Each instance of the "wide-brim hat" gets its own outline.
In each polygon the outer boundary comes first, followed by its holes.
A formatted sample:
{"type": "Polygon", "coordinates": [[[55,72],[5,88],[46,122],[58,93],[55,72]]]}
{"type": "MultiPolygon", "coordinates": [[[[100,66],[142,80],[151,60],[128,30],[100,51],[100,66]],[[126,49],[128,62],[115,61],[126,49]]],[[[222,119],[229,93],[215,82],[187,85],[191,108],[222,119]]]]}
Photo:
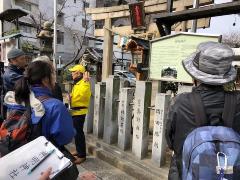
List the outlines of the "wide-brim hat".
{"type": "Polygon", "coordinates": [[[82,73],[85,73],[86,71],[85,67],[81,65],[76,65],[74,66],[68,70],[72,72],[78,71],[82,73]]]}
{"type": "Polygon", "coordinates": [[[232,66],[232,64],[234,53],[232,49],[228,46],[220,43],[214,42],[204,42],[199,44],[196,51],[187,58],[184,60],[182,62],[184,68],[188,73],[190,75],[195,79],[203,83],[211,85],[221,85],[234,81],[236,78],[237,73],[236,69],[232,66]]]}

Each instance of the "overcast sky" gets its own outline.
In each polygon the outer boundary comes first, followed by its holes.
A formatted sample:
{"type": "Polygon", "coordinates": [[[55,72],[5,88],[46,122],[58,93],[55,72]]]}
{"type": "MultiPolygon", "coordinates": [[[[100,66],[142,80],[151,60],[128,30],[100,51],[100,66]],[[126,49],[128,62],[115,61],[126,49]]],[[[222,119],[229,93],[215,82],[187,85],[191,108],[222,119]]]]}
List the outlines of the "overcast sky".
{"type": "MultiPolygon", "coordinates": [[[[198,29],[198,31],[196,32],[202,33],[219,34],[223,34],[221,35],[227,34],[233,31],[237,31],[240,32],[240,14],[238,15],[233,15],[223,16],[215,17],[211,18],[210,24],[210,28],[202,29],[198,29]],[[233,25],[234,21],[236,25],[234,27],[233,25]]],[[[231,2],[231,0],[215,0],[215,4],[217,4],[227,2],[231,2]]]]}

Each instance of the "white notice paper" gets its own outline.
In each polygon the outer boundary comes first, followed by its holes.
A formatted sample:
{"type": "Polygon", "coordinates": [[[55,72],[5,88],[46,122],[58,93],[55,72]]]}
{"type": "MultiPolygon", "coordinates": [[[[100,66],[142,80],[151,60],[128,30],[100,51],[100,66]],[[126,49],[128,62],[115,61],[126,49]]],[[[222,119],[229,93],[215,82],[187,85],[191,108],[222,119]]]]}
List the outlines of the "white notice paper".
{"type": "Polygon", "coordinates": [[[65,168],[71,165],[71,161],[64,156],[52,143],[48,141],[45,137],[42,136],[38,138],[21,147],[1,158],[0,159],[0,180],[28,180],[39,179],[41,172],[42,172],[48,169],[48,167],[52,167],[52,173],[50,179],[60,172],[65,168]],[[54,152],[44,160],[30,173],[28,172],[42,160],[49,152],[54,152]]]}

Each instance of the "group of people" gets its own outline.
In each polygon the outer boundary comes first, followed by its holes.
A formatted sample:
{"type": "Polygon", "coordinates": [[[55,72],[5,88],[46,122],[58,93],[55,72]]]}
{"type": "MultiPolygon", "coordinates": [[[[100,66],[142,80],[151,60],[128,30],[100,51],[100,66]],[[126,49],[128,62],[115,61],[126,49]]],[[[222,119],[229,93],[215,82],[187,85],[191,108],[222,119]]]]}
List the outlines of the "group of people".
{"type": "Polygon", "coordinates": [[[52,61],[46,56],[39,56],[31,62],[27,63],[24,52],[19,49],[12,49],[7,54],[9,65],[6,69],[3,76],[3,81],[5,94],[6,116],[7,120],[10,111],[15,108],[25,108],[26,112],[30,106],[31,112],[31,124],[34,125],[41,123],[41,132],[38,134],[44,136],[61,150],[66,145],[72,142],[72,139],[75,138],[76,151],[70,153],[75,157],[74,164],[80,164],[86,160],[86,149],[85,138],[83,128],[86,114],[87,114],[91,94],[89,78],[89,74],[83,65],[76,65],[72,68],[68,69],[71,71],[74,84],[70,98],[70,108],[68,109],[62,101],[62,95],[61,90],[56,81],[56,73],[52,61]],[[12,102],[8,102],[10,98],[12,102]]]}
{"type": "MultiPolygon", "coordinates": [[[[219,173],[211,174],[207,173],[212,162],[211,158],[217,156],[213,163],[220,163],[221,155],[225,156],[225,160],[229,159],[235,162],[229,161],[233,167],[231,171],[235,178],[240,176],[239,170],[240,162],[240,146],[233,144],[240,141],[240,93],[237,91],[228,92],[224,90],[224,85],[232,82],[236,79],[237,73],[232,64],[234,54],[231,48],[226,45],[215,42],[204,42],[199,45],[194,53],[182,62],[183,66],[192,78],[195,86],[191,93],[184,93],[177,96],[172,101],[167,118],[166,131],[166,138],[168,145],[173,152],[169,174],[169,180],[188,179],[207,179],[220,176],[220,179],[224,179],[229,173],[228,165],[225,161],[226,168],[220,165],[212,168],[219,173]],[[230,142],[229,137],[237,141],[230,142]],[[189,149],[191,153],[186,155],[189,149]],[[185,162],[186,158],[189,162],[185,162]]],[[[22,51],[18,49],[12,49],[8,54],[9,65],[5,72],[3,79],[6,92],[13,91],[16,103],[25,107],[33,105],[31,113],[31,123],[34,124],[42,123],[42,129],[41,134],[51,141],[60,148],[72,141],[75,136],[76,151],[71,154],[76,158],[74,163],[79,164],[86,160],[86,149],[85,138],[83,130],[84,123],[87,112],[91,94],[89,79],[89,74],[82,65],[76,65],[68,70],[71,71],[74,84],[70,98],[70,109],[66,108],[62,101],[54,98],[56,87],[56,77],[55,70],[50,60],[46,57],[39,57],[27,64],[22,51]],[[43,113],[39,110],[34,109],[34,104],[42,104],[43,113]]],[[[45,172],[44,177],[50,173],[51,169],[49,169],[45,172]]],[[[15,108],[19,106],[8,106],[8,108],[15,108]]]]}

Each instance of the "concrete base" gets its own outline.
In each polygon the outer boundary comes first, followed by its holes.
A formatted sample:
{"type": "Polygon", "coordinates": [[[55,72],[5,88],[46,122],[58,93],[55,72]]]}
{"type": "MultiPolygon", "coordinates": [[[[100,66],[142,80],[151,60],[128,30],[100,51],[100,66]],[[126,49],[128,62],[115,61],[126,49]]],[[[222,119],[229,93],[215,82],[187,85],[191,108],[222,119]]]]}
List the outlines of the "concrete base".
{"type": "Polygon", "coordinates": [[[129,151],[123,151],[119,148],[113,145],[109,145],[91,135],[87,135],[86,138],[87,148],[89,155],[93,155],[102,160],[110,164],[123,171],[129,175],[137,179],[141,178],[141,180],[167,180],[168,174],[168,173],[169,161],[166,166],[161,168],[158,167],[152,163],[150,157],[148,158],[150,159],[139,160],[129,151]]]}

